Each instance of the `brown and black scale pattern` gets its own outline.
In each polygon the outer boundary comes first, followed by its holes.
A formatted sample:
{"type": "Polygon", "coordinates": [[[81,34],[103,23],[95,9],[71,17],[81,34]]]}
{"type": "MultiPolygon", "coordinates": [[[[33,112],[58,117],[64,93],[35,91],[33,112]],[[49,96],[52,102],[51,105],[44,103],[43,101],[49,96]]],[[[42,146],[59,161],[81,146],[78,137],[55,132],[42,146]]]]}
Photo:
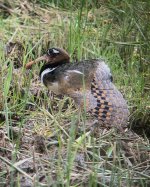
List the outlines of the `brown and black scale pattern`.
{"type": "Polygon", "coordinates": [[[127,124],[128,119],[127,118],[129,112],[128,111],[125,100],[123,99],[122,95],[116,88],[111,81],[112,80],[107,80],[104,87],[103,82],[97,82],[95,76],[91,84],[91,92],[97,102],[97,106],[89,111],[92,115],[98,119],[101,123],[110,126],[117,126],[122,125],[126,126],[127,124]],[[107,83],[108,87],[106,85],[107,83]],[[106,89],[103,88],[105,87],[106,89]],[[120,104],[121,102],[121,106],[120,104]]]}

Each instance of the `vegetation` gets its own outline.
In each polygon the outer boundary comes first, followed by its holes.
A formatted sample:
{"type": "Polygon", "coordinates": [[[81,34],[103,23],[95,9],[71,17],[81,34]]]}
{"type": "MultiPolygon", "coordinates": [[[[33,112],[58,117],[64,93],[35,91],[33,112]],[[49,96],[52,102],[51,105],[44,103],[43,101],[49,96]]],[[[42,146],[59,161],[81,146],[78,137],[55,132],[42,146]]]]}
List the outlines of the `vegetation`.
{"type": "Polygon", "coordinates": [[[0,57],[1,61],[0,66],[0,186],[94,186],[128,186],[140,186],[145,187],[150,185],[150,176],[149,155],[150,147],[149,143],[150,133],[150,57],[149,53],[150,49],[150,1],[134,0],[104,0],[86,0],[70,0],[66,1],[62,0],[51,0],[23,1],[17,0],[13,1],[5,0],[0,0],[0,57]],[[112,71],[115,83],[128,101],[131,114],[130,119],[129,130],[124,134],[117,132],[114,128],[108,129],[102,127],[92,131],[89,116],[81,115],[79,122],[77,110],[72,100],[67,97],[56,96],[48,92],[38,79],[38,75],[40,67],[36,65],[31,71],[27,71],[24,66],[28,61],[37,57],[44,53],[48,48],[53,46],[57,46],[65,48],[71,56],[72,60],[96,58],[104,58],[109,65],[112,71]]]}

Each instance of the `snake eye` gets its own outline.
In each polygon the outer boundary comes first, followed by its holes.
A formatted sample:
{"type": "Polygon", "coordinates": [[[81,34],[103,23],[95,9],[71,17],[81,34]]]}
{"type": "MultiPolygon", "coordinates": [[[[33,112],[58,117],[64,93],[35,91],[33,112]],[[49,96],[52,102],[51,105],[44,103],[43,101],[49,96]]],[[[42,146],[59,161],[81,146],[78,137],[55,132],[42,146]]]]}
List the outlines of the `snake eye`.
{"type": "Polygon", "coordinates": [[[54,48],[49,48],[51,49],[48,49],[47,53],[50,57],[51,55],[54,56],[60,53],[59,50],[58,50],[54,48]]]}

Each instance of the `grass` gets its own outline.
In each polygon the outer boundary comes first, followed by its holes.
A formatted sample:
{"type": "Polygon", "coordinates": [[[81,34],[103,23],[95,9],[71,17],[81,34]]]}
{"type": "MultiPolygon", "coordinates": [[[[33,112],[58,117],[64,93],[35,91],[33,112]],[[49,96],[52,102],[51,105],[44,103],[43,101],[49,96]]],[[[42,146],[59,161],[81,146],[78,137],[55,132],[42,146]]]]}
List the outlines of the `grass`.
{"type": "Polygon", "coordinates": [[[149,186],[150,181],[149,172],[149,153],[150,149],[149,140],[150,117],[149,110],[150,105],[149,92],[150,89],[149,80],[150,71],[149,66],[149,7],[149,1],[121,1],[66,1],[42,1],[23,3],[17,0],[12,3],[7,1],[5,2],[1,0],[0,5],[1,9],[0,22],[1,34],[0,32],[1,45],[0,56],[1,60],[0,69],[1,76],[0,103],[1,114],[5,115],[5,121],[1,115],[0,132],[0,186],[68,186],[143,186],[141,187],[149,186]],[[80,117],[80,124],[77,129],[79,115],[73,101],[67,97],[62,98],[51,95],[38,79],[39,66],[34,66],[33,71],[28,71],[24,69],[24,64],[44,53],[48,47],[58,46],[67,49],[73,60],[96,58],[104,58],[109,65],[112,71],[115,83],[128,101],[131,113],[130,126],[134,131],[143,136],[143,138],[129,130],[125,135],[117,133],[115,129],[98,128],[95,132],[90,132],[91,124],[84,115],[80,117]],[[15,47],[9,53],[10,42],[16,43],[15,47]],[[4,47],[7,51],[7,54],[3,51],[4,47]]]}

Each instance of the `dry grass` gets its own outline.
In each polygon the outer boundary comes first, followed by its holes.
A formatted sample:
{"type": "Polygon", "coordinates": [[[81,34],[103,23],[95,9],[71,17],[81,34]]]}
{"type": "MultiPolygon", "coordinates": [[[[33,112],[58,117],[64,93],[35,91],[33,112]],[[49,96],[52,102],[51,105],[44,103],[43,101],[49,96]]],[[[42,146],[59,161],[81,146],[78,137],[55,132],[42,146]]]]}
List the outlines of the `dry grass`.
{"type": "MultiPolygon", "coordinates": [[[[14,2],[5,2],[1,0],[0,5],[2,12],[0,23],[1,32],[0,37],[2,42],[1,49],[6,48],[0,54],[2,61],[0,74],[4,85],[0,84],[2,88],[0,94],[4,97],[1,100],[1,114],[5,116],[5,121],[1,116],[0,133],[0,186],[89,186],[149,186],[150,182],[150,157],[149,153],[150,149],[149,141],[145,135],[144,139],[128,129],[125,134],[121,134],[114,129],[98,128],[93,130],[91,127],[90,116],[85,117],[81,114],[80,119],[73,101],[67,97],[57,97],[48,91],[40,82],[38,78],[39,66],[34,67],[33,72],[24,70],[24,65],[30,60],[42,54],[48,47],[57,46],[68,49],[73,59],[100,57],[102,56],[106,58],[114,74],[115,82],[122,91],[129,101],[131,109],[135,109],[132,116],[141,118],[141,111],[143,117],[149,118],[147,110],[142,110],[149,107],[147,91],[143,96],[143,90],[149,87],[142,83],[143,79],[142,75],[132,72],[137,69],[134,66],[127,71],[124,67],[124,63],[121,59],[115,42],[109,41],[120,33],[120,29],[110,17],[111,13],[110,9],[103,6],[97,9],[85,10],[65,11],[56,7],[43,7],[39,4],[29,3],[28,1],[22,2],[18,0],[14,2]],[[139,86],[135,85],[136,81],[139,86]]],[[[133,58],[138,58],[138,54],[135,52],[133,58]]],[[[145,76],[147,78],[148,70],[145,76]]]]}

